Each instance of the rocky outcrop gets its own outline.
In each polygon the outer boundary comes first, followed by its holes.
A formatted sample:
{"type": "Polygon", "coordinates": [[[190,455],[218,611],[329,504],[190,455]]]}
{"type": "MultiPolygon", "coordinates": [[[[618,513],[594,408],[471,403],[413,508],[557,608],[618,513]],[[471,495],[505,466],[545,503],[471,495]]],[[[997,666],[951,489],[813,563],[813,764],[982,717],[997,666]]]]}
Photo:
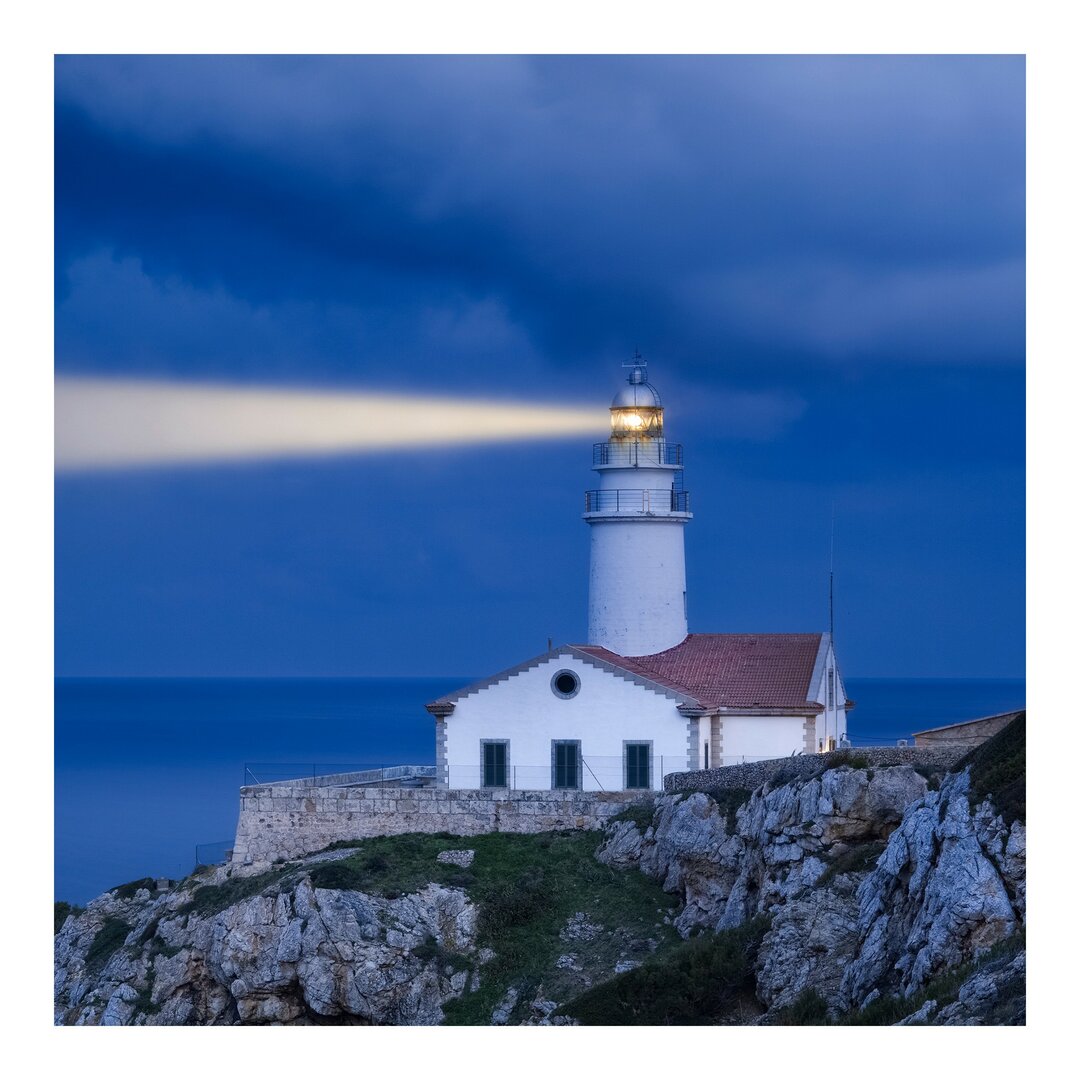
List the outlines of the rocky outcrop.
{"type": "MultiPolygon", "coordinates": [[[[452,960],[474,953],[477,912],[462,890],[432,884],[415,893],[392,900],[345,890],[315,888],[302,874],[208,915],[190,909],[194,890],[184,887],[157,897],[142,889],[127,900],[114,891],[91,902],[84,913],[67,919],[56,940],[56,1023],[67,1024],[435,1024],[441,1022],[443,1003],[465,991],[469,973],[452,960]],[[106,953],[110,935],[116,946],[106,953]]],[[[197,885],[222,888],[234,880],[220,869],[197,885]]]]}
{"type": "Polygon", "coordinates": [[[1012,934],[1025,923],[1025,827],[1017,820],[1009,829],[988,800],[972,809],[969,798],[969,777],[967,771],[949,775],[939,791],[929,792],[910,808],[872,872],[861,883],[857,892],[859,952],[845,974],[844,996],[855,1004],[874,991],[912,993],[937,974],[963,962],[1012,934]]]}
{"type": "Polygon", "coordinates": [[[973,958],[1024,925],[1025,829],[1018,821],[1007,827],[989,801],[970,807],[968,773],[949,774],[939,790],[930,790],[926,779],[909,765],[875,769],[835,768],[813,777],[777,785],[764,784],[737,807],[727,793],[662,796],[656,802],[652,823],[643,831],[631,820],[610,825],[597,857],[612,866],[637,866],[686,902],[674,925],[684,937],[696,929],[728,930],[759,913],[772,919],[757,957],[757,990],[760,1001],[773,1011],[790,1005],[808,988],[822,995],[834,1015],[862,1005],[871,994],[912,994],[941,972],[973,958]]]}

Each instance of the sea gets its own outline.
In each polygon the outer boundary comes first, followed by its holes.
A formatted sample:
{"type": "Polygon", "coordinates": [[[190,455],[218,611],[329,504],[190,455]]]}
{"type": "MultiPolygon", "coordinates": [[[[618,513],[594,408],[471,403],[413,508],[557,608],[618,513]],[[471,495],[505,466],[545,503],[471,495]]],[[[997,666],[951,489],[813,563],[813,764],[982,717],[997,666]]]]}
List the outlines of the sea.
{"type": "MultiPolygon", "coordinates": [[[[238,815],[238,788],[245,784],[349,768],[434,763],[434,725],[423,704],[474,680],[453,677],[398,679],[57,679],[55,685],[55,898],[81,904],[115,885],[147,876],[183,877],[200,861],[214,861],[232,842],[238,815]]],[[[1025,680],[848,679],[845,686],[857,705],[849,717],[849,734],[854,745],[891,745],[919,730],[1025,706],[1025,680]]]]}

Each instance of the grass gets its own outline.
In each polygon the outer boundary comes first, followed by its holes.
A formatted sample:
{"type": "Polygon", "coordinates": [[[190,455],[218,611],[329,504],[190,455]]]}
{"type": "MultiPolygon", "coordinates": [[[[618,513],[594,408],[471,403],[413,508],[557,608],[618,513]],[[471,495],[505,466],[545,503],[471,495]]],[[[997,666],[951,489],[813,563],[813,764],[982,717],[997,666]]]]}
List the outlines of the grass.
{"type": "Polygon", "coordinates": [[[86,958],[86,970],[92,974],[96,974],[102,970],[116,951],[121,947],[132,928],[128,923],[110,915],[96,934],[88,950],[86,958]]]}
{"type": "Polygon", "coordinates": [[[77,917],[83,913],[86,909],[75,905],[73,905],[65,901],[56,901],[54,904],[54,936],[59,933],[62,928],[64,923],[69,915],[77,917]]]}
{"type": "Polygon", "coordinates": [[[850,848],[833,858],[817,880],[816,887],[825,886],[839,874],[850,873],[863,873],[871,869],[886,847],[885,841],[873,841],[850,848]]]}
{"type": "Polygon", "coordinates": [[[757,918],[736,929],[698,935],[674,948],[665,956],[648,961],[642,966],[586,991],[558,1011],[586,1025],[706,1025],[721,1022],[744,997],[754,995],[754,962],[768,923],[767,919],[757,918]]]}
{"type": "Polygon", "coordinates": [[[990,799],[1009,827],[1016,820],[1026,822],[1026,712],[1021,712],[1011,723],[983,744],[970,752],[952,768],[958,772],[969,766],[971,770],[971,799],[973,806],[986,798],[990,799]]]}
{"type": "Polygon", "coordinates": [[[420,889],[431,882],[465,888],[476,882],[473,870],[436,862],[436,854],[449,848],[476,848],[483,837],[469,838],[455,837],[448,834],[405,834],[334,843],[326,850],[351,850],[355,853],[339,860],[313,865],[308,872],[315,888],[356,890],[393,899],[420,889]]]}
{"type": "Polygon", "coordinates": [[[479,909],[477,944],[495,949],[495,957],[481,968],[481,988],[448,1003],[445,1010],[447,1024],[488,1024],[493,1010],[511,985],[518,986],[523,1010],[542,982],[551,992],[561,979],[575,978],[554,968],[555,961],[561,953],[575,953],[586,963],[609,974],[624,942],[651,937],[660,945],[678,940],[672,928],[658,923],[658,911],[668,910],[671,902],[659,885],[635,870],[617,870],[601,865],[594,857],[597,835],[583,831],[534,835],[490,834],[468,840],[477,852],[472,869],[478,880],[467,890],[479,909]],[[574,913],[585,912],[588,920],[604,930],[590,943],[563,943],[559,933],[574,913]]]}

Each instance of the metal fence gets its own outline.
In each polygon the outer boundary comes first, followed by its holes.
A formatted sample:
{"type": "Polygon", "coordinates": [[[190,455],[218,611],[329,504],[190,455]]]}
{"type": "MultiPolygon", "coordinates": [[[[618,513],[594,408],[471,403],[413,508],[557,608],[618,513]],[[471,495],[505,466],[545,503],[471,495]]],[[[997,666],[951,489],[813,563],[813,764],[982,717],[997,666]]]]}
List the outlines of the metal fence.
{"type": "Polygon", "coordinates": [[[320,786],[394,785],[409,786],[433,782],[436,771],[434,765],[411,765],[376,763],[279,763],[245,763],[243,786],[258,786],[279,783],[298,783],[320,786]]]}

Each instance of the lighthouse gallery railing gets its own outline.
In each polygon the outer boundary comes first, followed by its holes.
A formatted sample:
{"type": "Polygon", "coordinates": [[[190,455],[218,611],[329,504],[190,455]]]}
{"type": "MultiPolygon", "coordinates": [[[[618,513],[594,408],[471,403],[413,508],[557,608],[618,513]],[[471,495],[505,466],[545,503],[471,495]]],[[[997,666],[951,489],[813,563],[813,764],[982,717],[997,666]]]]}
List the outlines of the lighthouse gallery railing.
{"type": "Polygon", "coordinates": [[[678,491],[668,488],[659,489],[605,489],[585,491],[585,513],[612,512],[663,513],[667,512],[690,513],[689,491],[678,491]]]}
{"type": "Polygon", "coordinates": [[[681,444],[670,444],[663,440],[651,439],[631,440],[606,441],[593,444],[593,465],[640,466],[656,465],[679,466],[683,465],[683,449],[681,444]]]}

